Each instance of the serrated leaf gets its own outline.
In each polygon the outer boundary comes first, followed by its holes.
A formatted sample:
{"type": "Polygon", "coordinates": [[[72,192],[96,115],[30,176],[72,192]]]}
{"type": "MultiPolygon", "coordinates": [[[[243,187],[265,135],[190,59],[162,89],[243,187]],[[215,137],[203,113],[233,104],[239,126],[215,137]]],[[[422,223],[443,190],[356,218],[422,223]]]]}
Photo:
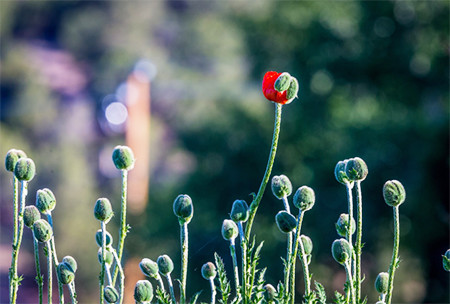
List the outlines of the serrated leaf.
{"type": "Polygon", "coordinates": [[[202,292],[202,291],[203,290],[199,291],[192,296],[189,302],[191,304],[195,304],[198,299],[198,298],[202,292]]]}

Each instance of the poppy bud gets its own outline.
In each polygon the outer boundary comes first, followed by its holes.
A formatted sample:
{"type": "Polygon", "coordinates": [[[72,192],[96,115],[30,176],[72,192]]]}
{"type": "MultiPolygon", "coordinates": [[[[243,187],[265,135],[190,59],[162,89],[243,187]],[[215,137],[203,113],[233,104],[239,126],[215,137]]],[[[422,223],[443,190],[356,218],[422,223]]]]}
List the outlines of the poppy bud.
{"type": "Polygon", "coordinates": [[[295,206],[301,210],[303,212],[309,210],[314,206],[315,200],[315,194],[312,188],[311,188],[307,186],[306,186],[299,187],[294,196],[293,202],[295,206]]]}
{"type": "Polygon", "coordinates": [[[40,220],[35,221],[33,225],[33,230],[35,238],[40,242],[44,243],[50,240],[53,234],[52,228],[48,222],[42,219],[38,219],[40,220]]]}
{"type": "Polygon", "coordinates": [[[109,285],[104,288],[104,296],[105,300],[109,303],[114,303],[118,302],[119,298],[119,294],[118,292],[113,286],[109,285]]]}
{"type": "Polygon", "coordinates": [[[313,249],[313,245],[312,241],[309,237],[305,235],[301,235],[301,241],[303,245],[304,250],[307,255],[311,254],[313,249]]]}
{"type": "Polygon", "coordinates": [[[110,201],[106,198],[99,198],[96,202],[94,209],[94,216],[100,221],[101,221],[105,222],[105,224],[109,222],[113,215],[112,207],[110,201]]]}
{"type": "Polygon", "coordinates": [[[286,92],[286,98],[289,100],[285,103],[287,104],[291,103],[293,100],[293,99],[297,98],[298,91],[299,89],[299,85],[297,80],[295,77],[291,77],[290,83],[289,87],[286,92]]]}
{"type": "Polygon", "coordinates": [[[231,220],[226,219],[223,221],[222,230],[222,235],[225,240],[233,240],[237,237],[238,233],[238,228],[235,222],[231,220]]]}
{"type": "Polygon", "coordinates": [[[332,244],[332,255],[335,260],[339,263],[343,265],[346,263],[351,256],[351,247],[349,243],[346,239],[340,238],[342,239],[335,240],[332,244]]]}
{"type": "Polygon", "coordinates": [[[270,284],[266,284],[264,287],[264,296],[265,300],[269,302],[270,301],[274,301],[277,294],[277,292],[275,288],[270,284]]]}
{"type": "Polygon", "coordinates": [[[5,158],[5,167],[7,171],[14,172],[15,166],[17,162],[20,158],[25,158],[27,157],[25,153],[22,150],[12,149],[8,151],[5,158]]]}
{"type": "MultiPolygon", "coordinates": [[[[348,230],[350,226],[349,223],[349,215],[344,213],[340,215],[339,218],[336,223],[336,230],[338,234],[342,237],[346,237],[347,235],[348,230]]],[[[353,235],[355,233],[356,229],[356,223],[353,217],[351,220],[351,224],[352,228],[351,235],[353,235]]]]}
{"type": "Polygon", "coordinates": [[[214,279],[216,275],[217,274],[215,265],[211,262],[207,262],[202,266],[201,271],[203,278],[207,280],[212,279],[214,279]]]}
{"type": "Polygon", "coordinates": [[[290,81],[288,82],[289,86],[283,91],[279,91],[276,89],[283,89],[286,85],[287,78],[288,73],[280,73],[273,71],[268,71],[264,76],[262,84],[262,90],[265,98],[276,103],[282,104],[286,104],[292,101],[296,94],[295,85],[292,80],[296,78],[290,76],[290,81]],[[290,96],[294,96],[290,99],[287,97],[288,91],[290,96]],[[275,84],[279,78],[277,86],[275,84]]]}
{"type": "Polygon", "coordinates": [[[112,156],[113,162],[117,169],[122,170],[129,170],[133,169],[135,160],[133,152],[130,147],[124,146],[116,146],[114,149],[112,156]]]}
{"type": "Polygon", "coordinates": [[[348,160],[346,164],[346,175],[349,179],[351,181],[361,181],[365,179],[367,177],[368,173],[368,168],[366,164],[361,158],[357,157],[348,160]]]}
{"type": "Polygon", "coordinates": [[[58,264],[57,269],[57,275],[60,283],[61,282],[63,284],[67,284],[71,283],[74,279],[75,275],[73,271],[72,270],[71,266],[63,262],[62,262],[58,264]]]}
{"type": "Polygon", "coordinates": [[[150,303],[153,298],[153,288],[151,284],[148,280],[140,280],[136,283],[134,293],[134,299],[139,303],[150,303]]]}
{"type": "Polygon", "coordinates": [[[167,255],[163,255],[159,257],[158,257],[157,261],[159,272],[165,276],[171,273],[172,272],[174,267],[173,262],[169,256],[167,255]]]}
{"type": "Polygon", "coordinates": [[[291,76],[289,73],[285,72],[282,72],[275,81],[274,85],[274,89],[279,92],[283,92],[287,90],[289,88],[291,80],[291,76]]]}
{"type": "Polygon", "coordinates": [[[179,219],[180,223],[189,223],[192,218],[193,214],[193,207],[192,200],[189,195],[181,194],[182,195],[178,195],[173,204],[173,209],[174,213],[179,219]]]}
{"type": "Polygon", "coordinates": [[[292,185],[288,177],[284,175],[279,175],[281,176],[273,176],[271,186],[274,196],[281,200],[284,197],[291,195],[292,191],[292,185]]]}
{"type": "Polygon", "coordinates": [[[385,272],[380,272],[382,273],[379,273],[375,281],[375,288],[378,293],[385,294],[387,293],[388,289],[389,274],[385,272]]]}
{"type": "Polygon", "coordinates": [[[449,248],[443,256],[442,255],[443,259],[443,267],[445,271],[450,272],[450,250],[449,248]]]}
{"type": "Polygon", "coordinates": [[[340,183],[344,185],[347,183],[345,182],[351,182],[346,174],[346,165],[348,161],[349,160],[345,160],[343,161],[339,161],[336,165],[334,172],[336,180],[340,183]]]}
{"type": "Polygon", "coordinates": [[[56,199],[53,193],[50,189],[46,188],[37,191],[36,198],[36,206],[39,210],[40,212],[44,214],[48,214],[52,211],[53,211],[56,205],[56,199]]]}
{"type": "MultiPolygon", "coordinates": [[[[97,245],[100,247],[102,247],[102,230],[100,229],[98,230],[97,231],[95,237],[97,245]]],[[[111,234],[107,231],[105,231],[106,241],[106,242],[105,246],[107,247],[111,246],[113,242],[113,238],[111,234]]]]}
{"type": "Polygon", "coordinates": [[[149,277],[153,277],[157,275],[158,273],[158,264],[150,259],[146,258],[145,258],[140,261],[139,266],[144,275],[148,276],[149,277]]]}
{"type": "MultiPolygon", "coordinates": [[[[114,257],[112,252],[111,252],[109,248],[106,248],[105,253],[105,264],[111,265],[113,263],[114,257]]],[[[101,265],[102,263],[102,248],[99,248],[98,253],[98,260],[101,265]]]]}
{"type": "Polygon", "coordinates": [[[390,180],[385,183],[383,187],[383,193],[384,199],[387,205],[394,207],[398,206],[404,202],[406,197],[406,193],[404,188],[403,186],[399,181],[395,180],[390,180]]]}
{"type": "Polygon", "coordinates": [[[67,264],[67,266],[71,268],[71,270],[75,273],[77,270],[77,263],[75,259],[71,256],[65,256],[62,260],[62,262],[67,264]]]}
{"type": "Polygon", "coordinates": [[[31,206],[26,206],[24,210],[23,217],[24,223],[27,227],[32,228],[33,224],[38,220],[41,218],[39,211],[35,206],[29,205],[31,206]]]}
{"type": "Polygon", "coordinates": [[[243,200],[235,200],[233,204],[232,209],[230,215],[230,217],[233,221],[238,222],[240,221],[245,222],[247,221],[249,216],[249,212],[247,203],[243,200]]]}
{"type": "Polygon", "coordinates": [[[15,166],[14,173],[16,178],[21,181],[29,181],[33,179],[35,175],[35,171],[36,171],[35,165],[32,159],[24,157],[25,158],[19,158],[15,166]]]}
{"type": "Polygon", "coordinates": [[[276,222],[278,227],[282,232],[287,233],[291,232],[292,230],[296,228],[297,222],[297,221],[294,216],[289,213],[285,211],[280,211],[276,216],[276,222]]]}

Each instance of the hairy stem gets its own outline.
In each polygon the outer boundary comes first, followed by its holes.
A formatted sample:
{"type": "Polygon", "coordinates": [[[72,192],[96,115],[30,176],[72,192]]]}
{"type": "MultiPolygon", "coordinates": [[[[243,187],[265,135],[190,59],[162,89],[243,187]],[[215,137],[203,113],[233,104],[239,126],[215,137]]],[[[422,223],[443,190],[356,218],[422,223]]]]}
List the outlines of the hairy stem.
{"type": "Polygon", "coordinates": [[[76,293],[75,288],[73,284],[68,284],[69,292],[72,304],[76,304],[78,303],[76,299],[76,293]]]}
{"type": "Polygon", "coordinates": [[[33,233],[34,253],[35,262],[36,274],[36,282],[38,286],[39,298],[39,304],[43,304],[43,278],[41,273],[39,257],[39,247],[38,242],[34,235],[34,231],[33,233]]]}
{"type": "MultiPolygon", "coordinates": [[[[287,251],[286,263],[284,272],[285,278],[284,287],[285,285],[285,294],[289,294],[289,290],[290,284],[289,285],[290,275],[291,264],[290,259],[292,254],[293,238],[293,232],[289,232],[288,234],[287,251]]],[[[283,196],[282,200],[286,211],[290,214],[290,209],[288,201],[286,196],[283,196]]]]}
{"type": "Polygon", "coordinates": [[[247,243],[245,237],[244,232],[241,221],[237,222],[240,238],[241,253],[242,265],[241,269],[242,273],[242,296],[244,304],[246,304],[249,297],[248,298],[247,289],[247,282],[248,278],[247,273],[247,266],[248,268],[247,261],[247,243]]]}
{"type": "Polygon", "coordinates": [[[113,279],[113,285],[115,285],[118,273],[118,264],[121,264],[122,257],[123,253],[124,243],[127,232],[126,218],[127,202],[127,180],[128,170],[121,170],[122,179],[121,206],[121,224],[119,234],[119,241],[117,250],[119,261],[115,267],[113,279]]]}
{"type": "Polygon", "coordinates": [[[186,295],[186,281],[187,277],[188,257],[188,230],[187,223],[183,223],[180,227],[180,235],[182,251],[182,271],[181,278],[182,286],[182,290],[180,302],[183,304],[185,303],[186,295]]]}
{"type": "MultiPolygon", "coordinates": [[[[116,249],[111,248],[112,253],[117,265],[120,276],[120,286],[119,284],[120,289],[120,293],[119,304],[122,304],[124,297],[124,281],[125,277],[122,266],[121,267],[120,261],[115,250],[116,249]]],[[[160,284],[163,291],[164,291],[164,288],[163,283],[159,275],[160,274],[157,274],[159,278],[160,284]]]]}
{"type": "Polygon", "coordinates": [[[166,274],[166,278],[168,283],[171,297],[173,303],[175,304],[177,303],[176,300],[174,292],[174,290],[170,274],[168,274],[170,273],[166,274]]]}
{"type": "Polygon", "coordinates": [[[46,242],[47,252],[47,270],[48,298],[48,303],[51,304],[52,302],[52,259],[52,255],[50,241],[48,241],[46,242]]]}
{"type": "MultiPolygon", "coordinates": [[[[53,262],[55,268],[55,272],[57,272],[57,268],[59,264],[59,261],[57,257],[55,242],[54,237],[54,227],[51,212],[50,210],[47,214],[47,218],[49,223],[52,228],[53,234],[50,240],[50,243],[52,248],[52,252],[53,262]]],[[[59,303],[62,304],[64,303],[64,298],[63,285],[60,281],[58,275],[57,277],[59,296],[59,303]]]]}
{"type": "Polygon", "coordinates": [[[306,260],[306,254],[305,256],[303,245],[300,239],[301,234],[301,230],[304,213],[300,209],[299,213],[296,230],[295,241],[293,249],[293,252],[288,261],[292,266],[290,277],[291,275],[290,282],[291,286],[290,287],[291,293],[292,291],[291,304],[295,303],[295,282],[296,260],[299,245],[301,250],[301,254],[300,259],[302,264],[304,276],[305,288],[305,294],[309,296],[310,290],[310,281],[307,261],[306,260]]]}
{"type": "Polygon", "coordinates": [[[106,265],[105,265],[106,245],[106,225],[104,221],[101,221],[102,240],[102,244],[101,255],[102,256],[101,261],[101,270],[99,283],[100,297],[100,303],[103,304],[104,302],[104,282],[106,265]]]}
{"type": "Polygon", "coordinates": [[[216,292],[215,283],[214,285],[214,280],[215,279],[211,278],[208,280],[210,281],[211,291],[211,304],[215,304],[216,292]]]}
{"type": "Polygon", "coordinates": [[[353,284],[353,280],[351,270],[351,266],[347,261],[344,265],[347,276],[347,281],[349,282],[349,286],[351,298],[351,302],[352,304],[356,304],[356,297],[354,288],[353,284]]]}
{"type": "MultiPolygon", "coordinates": [[[[356,248],[356,265],[355,276],[354,278],[356,287],[355,296],[358,303],[360,300],[361,278],[361,262],[362,242],[361,244],[362,236],[362,200],[361,185],[361,181],[356,181],[357,197],[357,233],[355,246],[356,248]]],[[[350,221],[351,223],[351,218],[350,221]]]]}
{"type": "Polygon", "coordinates": [[[19,229],[18,224],[19,202],[19,180],[13,174],[13,221],[14,229],[13,233],[12,252],[12,258],[10,271],[9,276],[9,287],[10,303],[15,303],[15,299],[16,295],[13,295],[17,292],[15,288],[16,284],[15,281],[17,278],[17,264],[16,260],[17,258],[17,254],[15,255],[16,248],[18,240],[18,231],[19,229]],[[14,301],[13,299],[14,296],[14,301]]]}
{"type": "Polygon", "coordinates": [[[236,296],[238,299],[239,302],[240,296],[239,288],[240,290],[239,281],[239,276],[237,260],[236,253],[235,244],[235,240],[234,238],[230,240],[230,253],[232,258],[233,264],[234,274],[235,282],[235,286],[236,296]]]}
{"type": "Polygon", "coordinates": [[[389,268],[389,272],[388,289],[386,295],[386,304],[390,304],[392,299],[393,284],[395,271],[398,266],[398,256],[400,236],[400,232],[399,211],[399,206],[395,206],[394,208],[393,206],[394,228],[394,244],[392,258],[391,263],[389,268]]]}

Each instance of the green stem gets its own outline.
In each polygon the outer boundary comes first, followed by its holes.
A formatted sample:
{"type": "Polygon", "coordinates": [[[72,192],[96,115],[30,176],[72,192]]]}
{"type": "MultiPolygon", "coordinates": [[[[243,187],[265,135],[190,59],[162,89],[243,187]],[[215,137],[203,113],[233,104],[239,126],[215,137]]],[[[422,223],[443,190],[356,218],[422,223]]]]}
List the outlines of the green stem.
{"type": "Polygon", "coordinates": [[[356,298],[354,289],[353,284],[353,280],[351,271],[351,267],[348,262],[344,263],[345,270],[347,275],[347,281],[349,282],[349,286],[351,298],[352,302],[350,303],[355,304],[356,304],[356,298]]]}
{"type": "Polygon", "coordinates": [[[389,268],[389,272],[388,289],[386,295],[386,304],[390,304],[392,299],[392,294],[394,277],[395,271],[398,266],[398,256],[400,236],[399,210],[399,206],[395,206],[394,208],[393,206],[394,228],[394,245],[391,263],[389,268]]]}
{"type": "Polygon", "coordinates": [[[36,282],[38,286],[39,298],[39,304],[43,304],[43,278],[41,274],[40,264],[39,257],[39,247],[38,242],[34,235],[34,231],[33,233],[34,253],[35,262],[36,274],[36,282]]]}
{"type": "Polygon", "coordinates": [[[301,250],[301,255],[300,259],[302,264],[304,276],[305,288],[305,294],[309,296],[310,290],[310,282],[308,266],[306,258],[304,251],[303,245],[300,239],[301,234],[301,230],[304,214],[300,209],[299,213],[296,230],[295,241],[293,249],[294,249],[293,253],[290,258],[288,262],[292,264],[290,283],[291,284],[290,289],[292,293],[291,302],[292,304],[295,303],[295,290],[296,260],[299,245],[301,250]]]}
{"type": "MultiPolygon", "coordinates": [[[[351,234],[353,227],[352,223],[353,215],[353,199],[352,192],[353,184],[347,181],[346,181],[345,185],[346,187],[348,206],[348,211],[349,219],[348,228],[346,236],[347,241],[349,242],[352,254],[350,261],[350,266],[352,273],[352,277],[355,277],[356,265],[355,266],[356,260],[356,255],[353,248],[352,233],[351,234]]],[[[350,298],[350,291],[348,290],[346,296],[348,301],[350,298]]]]}
{"type": "Polygon", "coordinates": [[[235,243],[235,239],[231,239],[230,242],[230,253],[232,257],[234,273],[235,282],[236,298],[238,298],[238,303],[240,299],[240,295],[239,288],[240,290],[239,281],[239,276],[237,260],[236,254],[235,243]]]}
{"type": "Polygon", "coordinates": [[[13,233],[12,254],[12,258],[10,271],[9,276],[9,283],[10,283],[9,287],[10,303],[15,303],[16,292],[15,285],[16,287],[15,281],[17,278],[17,261],[16,263],[17,255],[16,251],[18,239],[18,224],[19,202],[19,180],[13,175],[13,221],[14,229],[13,233]],[[14,296],[14,301],[13,299],[14,296]]]}
{"type": "MultiPolygon", "coordinates": [[[[119,238],[118,249],[117,249],[119,261],[122,261],[123,250],[124,246],[124,242],[127,232],[126,217],[127,203],[126,205],[127,197],[127,176],[128,171],[126,170],[121,170],[122,176],[122,182],[121,205],[121,227],[119,233],[119,238]]],[[[118,273],[118,265],[122,262],[118,262],[115,267],[113,279],[113,285],[115,285],[118,273]]]]}
{"type": "Polygon", "coordinates": [[[250,239],[250,235],[252,226],[256,212],[261,200],[270,177],[276,153],[277,148],[280,129],[281,121],[282,105],[277,103],[276,105],[275,118],[274,129],[271,148],[268,161],[264,175],[258,192],[256,196],[251,204],[249,208],[249,219],[247,223],[245,236],[247,240],[250,239]]]}
{"type": "Polygon", "coordinates": [[[177,303],[176,300],[174,292],[174,290],[170,274],[169,272],[167,275],[166,273],[166,278],[168,282],[171,298],[173,303],[175,304],[177,303]]]}
{"type": "Polygon", "coordinates": [[[71,299],[72,304],[76,304],[78,303],[76,299],[76,293],[74,285],[70,284],[68,284],[69,292],[71,299]]]}
{"type": "Polygon", "coordinates": [[[215,279],[211,278],[208,280],[210,281],[211,291],[211,304],[215,304],[216,292],[215,283],[214,285],[214,280],[215,279]]]}
{"type": "MultiPolygon", "coordinates": [[[[122,266],[121,267],[120,261],[115,250],[116,249],[111,248],[112,253],[117,265],[119,271],[120,277],[120,286],[119,284],[120,290],[120,295],[119,304],[122,304],[124,297],[124,281],[125,277],[122,266]]],[[[162,290],[164,291],[163,283],[160,277],[159,276],[159,274],[157,274],[159,278],[161,286],[162,286],[162,290]]]]}
{"type": "MultiPolygon", "coordinates": [[[[290,259],[292,254],[293,238],[293,233],[289,231],[288,236],[287,249],[287,253],[285,269],[285,281],[284,285],[285,287],[285,291],[284,289],[285,294],[289,294],[289,289],[290,283],[289,285],[290,274],[291,264],[290,259]]],[[[290,209],[288,201],[286,196],[283,196],[282,200],[286,211],[290,214],[290,209]]]]}
{"type": "Polygon", "coordinates": [[[48,241],[46,242],[47,250],[47,276],[48,284],[48,304],[51,304],[52,302],[52,259],[52,255],[50,241],[48,241]]]}
{"type": "MultiPolygon", "coordinates": [[[[57,257],[55,242],[54,235],[54,227],[51,212],[50,210],[47,214],[47,218],[49,223],[52,228],[53,234],[50,240],[51,248],[52,246],[52,252],[53,262],[55,269],[56,274],[57,272],[57,268],[59,264],[59,261],[57,257]]],[[[62,304],[64,303],[64,298],[63,285],[60,281],[58,275],[57,277],[59,296],[59,303],[62,304]]]]}
{"type": "Polygon", "coordinates": [[[104,302],[104,285],[105,271],[106,267],[105,265],[106,245],[106,225],[104,221],[101,221],[102,241],[102,251],[101,256],[102,254],[101,263],[101,270],[99,283],[100,297],[100,303],[103,304],[104,302]]]}
{"type": "Polygon", "coordinates": [[[182,251],[182,271],[181,278],[182,286],[182,290],[180,302],[183,304],[185,303],[186,295],[186,281],[187,277],[188,257],[188,230],[187,223],[183,223],[180,227],[180,236],[182,251]]]}
{"type": "MultiPolygon", "coordinates": [[[[356,246],[356,262],[355,279],[354,277],[356,287],[355,296],[357,301],[360,301],[361,277],[361,262],[362,242],[361,244],[362,238],[362,200],[361,185],[361,181],[356,181],[357,197],[357,232],[355,248],[356,246]]],[[[351,218],[350,221],[351,223],[351,218]]]]}
{"type": "Polygon", "coordinates": [[[241,221],[237,222],[240,238],[241,253],[242,265],[241,269],[242,271],[242,285],[241,283],[242,291],[242,296],[244,304],[246,304],[248,299],[247,288],[247,279],[248,281],[247,272],[247,243],[245,237],[244,232],[241,221]]]}
{"type": "Polygon", "coordinates": [[[162,280],[160,275],[159,274],[158,272],[155,276],[152,277],[157,280],[159,284],[162,291],[165,291],[163,280],[162,280]]]}

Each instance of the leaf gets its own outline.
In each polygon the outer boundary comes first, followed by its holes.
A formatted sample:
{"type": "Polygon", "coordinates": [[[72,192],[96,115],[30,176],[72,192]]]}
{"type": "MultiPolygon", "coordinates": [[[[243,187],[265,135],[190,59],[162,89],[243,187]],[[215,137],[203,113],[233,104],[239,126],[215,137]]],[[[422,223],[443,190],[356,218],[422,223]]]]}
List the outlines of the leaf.
{"type": "Polygon", "coordinates": [[[202,292],[202,291],[203,290],[199,291],[192,296],[189,302],[191,304],[195,304],[198,299],[198,298],[202,292]]]}
{"type": "Polygon", "coordinates": [[[337,304],[344,304],[346,303],[345,296],[340,293],[337,291],[335,291],[335,298],[334,302],[337,304]]]}
{"type": "Polygon", "coordinates": [[[170,304],[171,300],[170,301],[170,296],[158,286],[156,292],[156,298],[160,304],[170,304]]]}
{"type": "Polygon", "coordinates": [[[315,289],[316,301],[315,303],[320,304],[326,304],[326,294],[325,289],[322,284],[316,281],[313,283],[315,283],[316,291],[315,289]]]}
{"type": "Polygon", "coordinates": [[[218,272],[217,280],[219,281],[219,285],[218,289],[222,296],[222,300],[219,300],[220,303],[227,304],[228,300],[229,297],[231,293],[231,289],[230,284],[227,278],[225,269],[222,258],[215,252],[214,254],[216,267],[217,267],[217,274],[218,272]]]}

